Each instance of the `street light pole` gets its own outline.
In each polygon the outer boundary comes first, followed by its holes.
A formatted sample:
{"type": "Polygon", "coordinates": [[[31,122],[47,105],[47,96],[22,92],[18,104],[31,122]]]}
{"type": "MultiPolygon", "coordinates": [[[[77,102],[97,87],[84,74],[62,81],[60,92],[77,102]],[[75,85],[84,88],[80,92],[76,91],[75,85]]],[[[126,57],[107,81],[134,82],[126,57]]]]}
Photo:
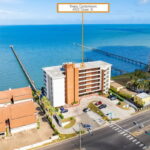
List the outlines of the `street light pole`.
{"type": "Polygon", "coordinates": [[[81,150],[82,146],[81,135],[81,123],[79,123],[79,131],[80,141],[80,145],[79,150],[81,150]]]}

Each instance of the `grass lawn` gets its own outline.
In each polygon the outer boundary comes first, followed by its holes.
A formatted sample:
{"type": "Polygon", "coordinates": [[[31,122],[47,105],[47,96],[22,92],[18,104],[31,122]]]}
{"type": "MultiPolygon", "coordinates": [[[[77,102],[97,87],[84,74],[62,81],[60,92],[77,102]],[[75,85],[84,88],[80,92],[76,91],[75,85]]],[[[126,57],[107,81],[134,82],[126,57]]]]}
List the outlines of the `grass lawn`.
{"type": "MultiPolygon", "coordinates": [[[[134,72],[130,73],[129,73],[117,76],[113,77],[112,76],[112,80],[113,80],[120,84],[124,86],[126,86],[126,83],[132,79],[130,78],[132,74],[133,76],[134,74],[134,72]]],[[[144,75],[150,78],[150,73],[146,72],[143,72],[144,75]]]]}
{"type": "Polygon", "coordinates": [[[126,86],[126,83],[131,80],[130,77],[131,74],[132,76],[132,73],[128,73],[128,74],[119,75],[119,76],[112,77],[112,81],[113,80],[118,83],[124,86],[126,86]]]}
{"type": "Polygon", "coordinates": [[[61,139],[67,139],[73,137],[77,135],[77,133],[74,133],[70,134],[61,134],[59,135],[61,139]]]}
{"type": "Polygon", "coordinates": [[[124,105],[128,105],[124,102],[121,102],[121,100],[119,105],[117,104],[118,107],[125,110],[129,110],[130,108],[123,107],[124,105]]]}
{"type": "Polygon", "coordinates": [[[66,128],[70,128],[74,125],[76,121],[75,118],[71,117],[70,118],[66,118],[61,121],[64,122],[71,122],[69,123],[63,127],[66,128]]]}

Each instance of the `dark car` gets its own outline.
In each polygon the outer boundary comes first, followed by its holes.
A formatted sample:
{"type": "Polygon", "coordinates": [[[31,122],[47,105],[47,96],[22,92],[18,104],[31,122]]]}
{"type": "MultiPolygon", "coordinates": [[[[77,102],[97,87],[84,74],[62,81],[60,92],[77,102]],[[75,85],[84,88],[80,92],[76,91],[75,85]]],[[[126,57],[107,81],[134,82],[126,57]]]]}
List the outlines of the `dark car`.
{"type": "Polygon", "coordinates": [[[61,111],[61,113],[65,113],[68,112],[68,109],[65,109],[61,111]]]}
{"type": "Polygon", "coordinates": [[[68,109],[66,109],[62,106],[61,108],[60,106],[61,113],[65,113],[68,112],[68,109]]]}
{"type": "Polygon", "coordinates": [[[82,126],[84,127],[82,128],[91,129],[91,125],[87,124],[83,124],[82,126]]]}
{"type": "Polygon", "coordinates": [[[94,104],[97,106],[103,104],[101,103],[103,102],[99,101],[94,104]]]}
{"type": "Polygon", "coordinates": [[[84,107],[83,112],[87,112],[90,111],[90,108],[85,108],[84,107]]]}
{"type": "Polygon", "coordinates": [[[105,104],[103,104],[99,106],[99,109],[102,109],[107,107],[107,105],[105,104]]]}
{"type": "Polygon", "coordinates": [[[110,98],[110,100],[116,100],[118,98],[116,96],[112,95],[111,95],[107,98],[110,98]]]}

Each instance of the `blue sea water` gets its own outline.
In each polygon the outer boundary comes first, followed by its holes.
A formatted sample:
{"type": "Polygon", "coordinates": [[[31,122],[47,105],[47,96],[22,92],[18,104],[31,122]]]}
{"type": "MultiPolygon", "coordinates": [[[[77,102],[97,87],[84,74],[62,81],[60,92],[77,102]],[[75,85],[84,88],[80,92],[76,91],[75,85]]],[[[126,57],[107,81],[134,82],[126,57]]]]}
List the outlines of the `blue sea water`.
{"type": "MultiPolygon", "coordinates": [[[[0,90],[5,90],[9,88],[16,88],[26,86],[30,85],[29,84],[25,77],[12,52],[9,47],[9,45],[13,45],[18,55],[24,64],[27,70],[31,76],[35,83],[39,89],[43,84],[43,76],[41,68],[48,66],[59,65],[65,62],[81,62],[81,48],[72,43],[81,43],[81,25],[39,25],[35,26],[31,26],[0,26],[0,90]]],[[[85,25],[85,45],[90,47],[99,48],[112,53],[127,57],[147,63],[150,55],[150,25],[85,25]]],[[[125,71],[129,72],[133,71],[139,67],[135,65],[108,57],[102,54],[86,49],[85,50],[85,56],[94,60],[103,60],[113,64],[114,67],[125,70],[125,71]]],[[[113,75],[117,75],[117,72],[113,72],[112,71],[113,75]]]]}

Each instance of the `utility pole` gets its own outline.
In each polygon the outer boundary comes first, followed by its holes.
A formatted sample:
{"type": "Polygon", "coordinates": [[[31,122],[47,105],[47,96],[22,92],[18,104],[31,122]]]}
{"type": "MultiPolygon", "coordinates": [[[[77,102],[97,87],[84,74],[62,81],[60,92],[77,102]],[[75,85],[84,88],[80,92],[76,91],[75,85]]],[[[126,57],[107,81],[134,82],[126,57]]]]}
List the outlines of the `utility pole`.
{"type": "Polygon", "coordinates": [[[79,146],[80,144],[79,150],[83,149],[82,148],[82,143],[81,139],[82,141],[81,136],[81,123],[79,123],[79,132],[80,142],[79,146]]]}
{"type": "Polygon", "coordinates": [[[148,72],[150,72],[150,56],[149,54],[148,66],[148,72]]]}

